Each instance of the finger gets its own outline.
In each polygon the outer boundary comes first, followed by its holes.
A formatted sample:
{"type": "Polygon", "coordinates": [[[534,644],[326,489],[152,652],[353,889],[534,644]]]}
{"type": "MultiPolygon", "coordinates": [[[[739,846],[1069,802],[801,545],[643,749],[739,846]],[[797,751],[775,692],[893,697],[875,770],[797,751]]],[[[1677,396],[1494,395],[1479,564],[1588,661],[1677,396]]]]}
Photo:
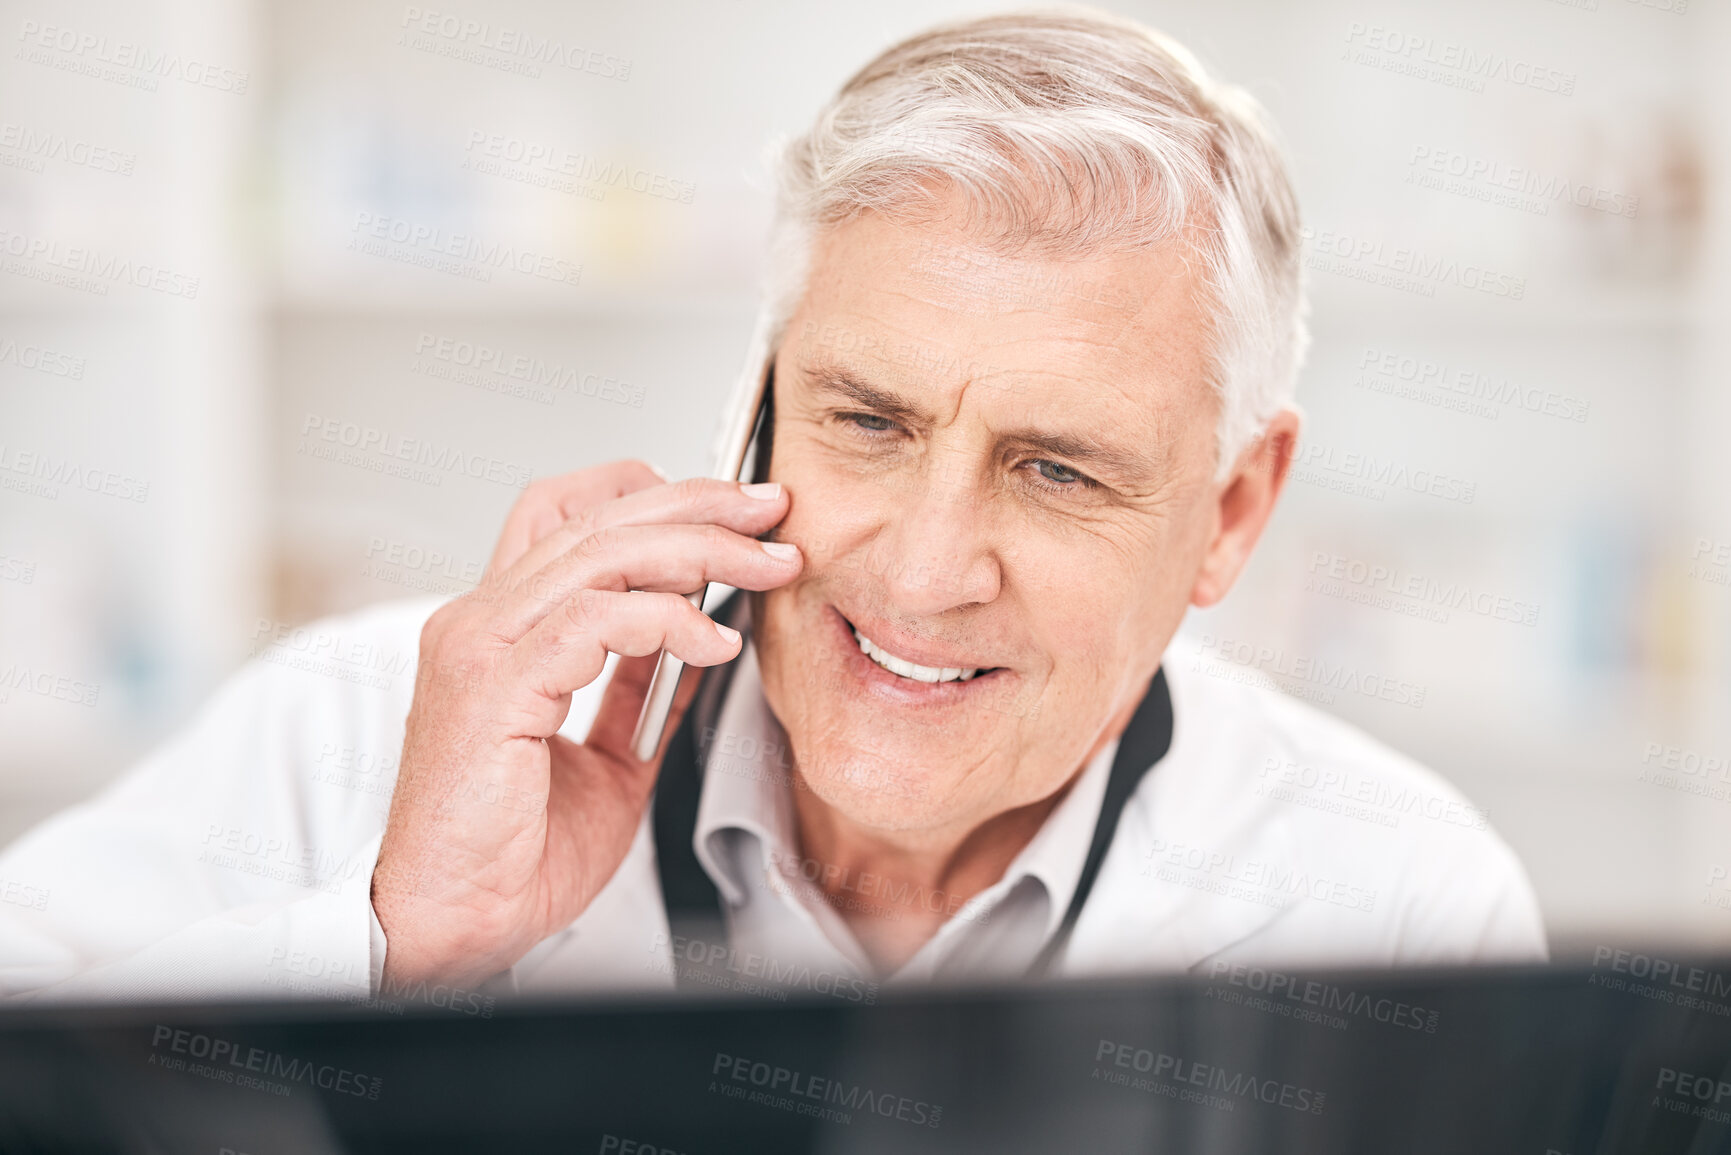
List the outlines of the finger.
{"type": "Polygon", "coordinates": [[[508,516],[489,566],[489,572],[501,573],[513,566],[534,543],[540,540],[583,512],[631,493],[665,484],[668,479],[651,465],[639,460],[623,460],[531,482],[508,516]]]}
{"type": "Polygon", "coordinates": [[[640,591],[685,594],[701,589],[706,582],[719,582],[742,589],[765,590],[782,586],[797,576],[804,564],[798,547],[788,543],[764,543],[715,525],[622,526],[597,532],[513,590],[504,591],[489,620],[489,629],[502,640],[515,642],[562,603],[590,591],[640,591]]]}
{"type": "Polygon", "coordinates": [[[684,667],[656,757],[648,764],[638,762],[632,748],[636,727],[659,657],[654,655],[639,657],[621,658],[607,687],[584,744],[598,753],[637,766],[659,763],[666,750],[666,745],[698,691],[706,674],[693,667],[684,667]]]}
{"type": "Polygon", "coordinates": [[[499,572],[499,583],[507,587],[540,570],[596,532],[616,527],[664,524],[716,524],[753,538],[765,533],[786,515],[790,498],[779,484],[751,485],[708,478],[690,478],[677,483],[646,488],[585,509],[534,543],[507,572],[499,572]]]}
{"type": "MultiPolygon", "coordinates": [[[[663,648],[693,666],[716,665],[737,656],[742,644],[739,634],[715,623],[678,594],[586,590],[547,617],[511,648],[502,665],[506,685],[535,694],[542,702],[558,703],[599,676],[610,651],[624,658],[652,655],[663,648]]],[[[541,728],[548,713],[525,703],[522,719],[505,719],[510,724],[527,727],[523,736],[546,737],[532,731],[541,728]]]]}

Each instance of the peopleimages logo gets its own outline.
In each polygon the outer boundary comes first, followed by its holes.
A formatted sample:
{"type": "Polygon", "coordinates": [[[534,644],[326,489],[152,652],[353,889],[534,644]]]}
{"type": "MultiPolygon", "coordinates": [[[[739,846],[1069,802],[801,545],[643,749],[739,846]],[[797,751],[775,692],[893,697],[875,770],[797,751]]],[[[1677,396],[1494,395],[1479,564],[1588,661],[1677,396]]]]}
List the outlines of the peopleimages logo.
{"type": "Polygon", "coordinates": [[[1511,300],[1523,299],[1527,278],[1452,257],[1431,254],[1412,246],[1386,246],[1383,241],[1334,230],[1313,230],[1307,226],[1300,229],[1301,240],[1312,250],[1305,267],[1433,296],[1436,284],[1446,284],[1511,300]]]}
{"type": "Polygon", "coordinates": [[[856,1111],[936,1129],[941,1123],[943,1108],[928,1102],[802,1072],[763,1061],[716,1052],[709,1090],[742,1100],[841,1123],[851,1123],[849,1112],[856,1111]]]}
{"type": "MultiPolygon", "coordinates": [[[[1134,1080],[1121,1072],[1133,1071],[1145,1074],[1177,1091],[1189,1088],[1199,1088],[1304,1113],[1320,1115],[1324,1110],[1326,1094],[1320,1091],[1244,1072],[1235,1072],[1221,1065],[1201,1062],[1101,1038],[1097,1047],[1093,1078],[1158,1093],[1162,1089],[1146,1080],[1134,1080]]],[[[1235,1100],[1226,1099],[1224,1105],[1228,1111],[1237,1105],[1235,1100]]],[[[1208,1106],[1222,1106],[1222,1103],[1206,1102],[1208,1106]]]]}
{"type": "Polygon", "coordinates": [[[477,560],[463,561],[446,552],[379,536],[370,538],[360,573],[364,576],[419,591],[452,595],[467,592],[485,577],[485,564],[477,560]]]}
{"type": "Polygon", "coordinates": [[[451,232],[439,226],[363,211],[357,211],[348,248],[358,252],[488,282],[494,269],[506,269],[554,283],[575,286],[581,283],[583,264],[469,234],[451,232]]]}
{"type": "Polygon", "coordinates": [[[1704,536],[1698,536],[1691,554],[1689,575],[1698,580],[1723,586],[1731,586],[1731,541],[1716,541],[1704,536]]]}
{"type": "Polygon", "coordinates": [[[739,950],[724,942],[713,942],[685,935],[656,934],[649,947],[651,958],[644,968],[655,973],[674,974],[679,959],[703,968],[690,972],[694,980],[710,985],[785,1001],[790,990],[801,990],[868,1006],[876,1003],[880,985],[859,977],[811,967],[801,963],[785,963],[771,955],[739,950]]]}
{"type": "Polygon", "coordinates": [[[1655,1105],[1673,1113],[1684,1113],[1716,1123],[1731,1123],[1731,1106],[1725,1103],[1731,1096],[1731,1082],[1711,1074],[1697,1074],[1661,1065],[1657,1074],[1655,1105]]]}
{"type": "Polygon", "coordinates": [[[1236,1001],[1222,997],[1221,984],[1250,993],[1235,1000],[1254,1009],[1269,1009],[1284,1016],[1321,1022],[1325,1025],[1345,1027],[1349,1016],[1426,1034],[1436,1034],[1440,1013],[1384,996],[1375,997],[1318,980],[1303,978],[1287,973],[1218,960],[1211,964],[1209,996],[1225,1001],[1236,1001]]]}
{"type": "Polygon", "coordinates": [[[359,855],[339,856],[296,843],[284,837],[213,822],[208,824],[197,861],[298,886],[336,894],[341,893],[343,884],[354,879],[365,864],[359,855]]]}
{"type": "MultiPolygon", "coordinates": [[[[770,850],[764,876],[771,889],[784,894],[792,893],[791,881],[801,880],[822,891],[827,900],[844,908],[877,915],[888,921],[899,921],[906,909],[922,909],[933,914],[956,917],[969,902],[970,896],[931,889],[905,880],[897,881],[883,874],[864,872],[792,853],[770,850]]],[[[991,916],[988,910],[975,910],[959,914],[964,921],[986,923],[991,916]]]]}
{"type": "Polygon", "coordinates": [[[15,663],[0,669],[0,703],[9,700],[12,691],[19,691],[88,707],[96,706],[102,688],[100,684],[86,682],[77,678],[34,669],[15,663]]]}
{"type": "Polygon", "coordinates": [[[261,661],[293,670],[328,677],[373,689],[389,690],[397,677],[415,668],[415,652],[384,648],[363,638],[352,638],[258,617],[256,621],[251,656],[261,661]]]}
{"type": "Polygon", "coordinates": [[[1636,780],[1661,788],[1722,802],[1731,802],[1731,752],[1704,752],[1659,741],[1649,741],[1645,745],[1636,780]]]}
{"type": "Polygon", "coordinates": [[[1489,823],[1487,813],[1459,799],[1449,798],[1405,785],[1396,788],[1381,778],[1348,769],[1316,766],[1268,754],[1260,772],[1257,794],[1353,817],[1365,817],[1379,825],[1398,827],[1401,816],[1411,816],[1474,830],[1485,830],[1489,823]],[[1342,803],[1342,809],[1335,809],[1333,802],[1342,803]]]}
{"type": "Polygon", "coordinates": [[[1049,309],[1058,301],[1072,299],[1128,311],[1137,303],[1109,280],[1078,279],[1065,273],[1039,269],[971,247],[935,243],[923,240],[911,266],[914,272],[937,274],[951,287],[957,287],[1002,309],[1049,309]]]}
{"type": "Polygon", "coordinates": [[[1360,354],[1359,368],[1362,372],[1355,384],[1380,392],[1396,392],[1396,383],[1460,398],[1463,403],[1482,402],[1575,422],[1585,422],[1590,408],[1590,401],[1517,382],[1504,375],[1500,376],[1463,366],[1452,366],[1445,361],[1367,346],[1360,354]]]}
{"type": "Polygon", "coordinates": [[[319,1064],[256,1047],[246,1047],[227,1039],[163,1025],[155,1025],[149,1064],[172,1070],[185,1070],[216,1081],[249,1086],[286,1096],[294,1083],[370,1100],[378,1100],[383,1080],[330,1064],[319,1064]],[[265,1087],[261,1080],[283,1080],[265,1087]],[[178,1054],[201,1062],[190,1064],[178,1054]]]}
{"type": "Polygon", "coordinates": [[[1442,191],[1451,192],[1548,216],[1550,202],[1559,202],[1612,215],[1633,218],[1637,212],[1640,198],[1552,174],[1546,174],[1528,166],[1519,166],[1438,146],[1416,145],[1410,158],[1407,182],[1442,191]]]}
{"type": "Polygon", "coordinates": [[[5,150],[30,163],[22,166],[36,172],[44,171],[44,161],[55,160],[74,166],[125,176],[132,174],[137,160],[136,154],[94,144],[86,140],[68,137],[63,134],[40,130],[8,121],[0,123],[0,150],[5,150]]]}
{"type": "Polygon", "coordinates": [[[1712,865],[1709,871],[1705,894],[1702,900],[1703,904],[1731,910],[1731,868],[1721,863],[1712,865]]]}
{"type": "Polygon", "coordinates": [[[493,392],[500,392],[551,405],[556,391],[639,408],[644,406],[645,388],[605,375],[518,352],[514,353],[479,341],[437,335],[424,331],[416,338],[414,371],[493,392]]]}
{"type": "MultiPolygon", "coordinates": [[[[1298,685],[1350,692],[1399,705],[1422,708],[1427,687],[1382,674],[1361,669],[1349,662],[1332,662],[1327,659],[1288,654],[1284,649],[1217,637],[1207,632],[1199,637],[1193,669],[1209,674],[1216,671],[1200,664],[1203,659],[1220,663],[1232,663],[1249,671],[1287,680],[1298,685]]],[[[1270,688],[1285,690],[1286,686],[1270,680],[1270,688]]]]}
{"type": "Polygon", "coordinates": [[[1343,881],[1314,874],[1301,867],[1252,858],[1239,858],[1236,854],[1198,845],[1155,839],[1149,850],[1140,876],[1269,907],[1284,908],[1301,898],[1364,912],[1374,912],[1378,892],[1343,881]]]}
{"type": "Polygon", "coordinates": [[[1472,504],[1476,496],[1476,482],[1432,469],[1414,468],[1390,458],[1315,442],[1304,442],[1293,456],[1289,476],[1294,480],[1333,490],[1349,496],[1358,496],[1380,501],[1391,491],[1401,490],[1463,504],[1472,504]]]}
{"type": "Polygon", "coordinates": [[[828,323],[821,325],[809,320],[804,323],[800,340],[807,346],[830,353],[858,355],[915,379],[943,376],[970,381],[970,388],[992,389],[1017,394],[1026,393],[1028,388],[1024,377],[1007,366],[978,361],[969,350],[926,344],[885,334],[857,332],[828,323]]]}
{"type": "Polygon", "coordinates": [[[1689,1009],[1731,1018],[1731,1004],[1719,1000],[1731,998],[1731,975],[1683,963],[1679,961],[1599,944],[1594,951],[1589,985],[1620,991],[1689,1009]]]}
{"type": "Polygon", "coordinates": [[[453,474],[521,489],[526,488],[533,476],[532,466],[505,461],[455,447],[368,426],[340,418],[308,413],[303,420],[301,445],[297,453],[317,459],[396,476],[436,486],[453,474]]]}
{"type": "Polygon", "coordinates": [[[29,885],[14,880],[0,879],[0,901],[36,910],[45,910],[52,894],[48,889],[29,885]]]}
{"type": "Polygon", "coordinates": [[[38,564],[36,561],[0,554],[0,581],[12,581],[27,585],[34,583],[38,564]]]}
{"type": "Polygon", "coordinates": [[[69,28],[46,25],[27,19],[22,22],[18,38],[24,45],[17,57],[30,62],[154,92],[162,79],[173,79],[195,87],[204,87],[240,95],[248,91],[250,73],[151,48],[69,28]]]}
{"type": "Polygon", "coordinates": [[[81,490],[121,500],[142,503],[148,500],[150,481],[132,478],[107,469],[85,465],[68,458],[58,458],[49,453],[26,450],[0,442],[0,487],[52,500],[59,499],[62,485],[69,490],[81,490]]]}
{"type": "Polygon", "coordinates": [[[690,205],[697,186],[692,182],[678,180],[667,175],[571,151],[560,146],[476,129],[469,133],[464,168],[490,175],[499,175],[573,194],[586,187],[596,193],[590,199],[604,199],[606,188],[621,187],[651,197],[690,205]]]}
{"type": "Polygon", "coordinates": [[[1537,604],[1471,586],[1464,582],[1440,580],[1408,572],[1394,566],[1348,557],[1324,551],[1313,551],[1305,588],[1351,601],[1425,617],[1424,611],[1438,612],[1446,622],[1449,610],[1459,610],[1482,617],[1527,626],[1536,626],[1540,609],[1537,604]]]}
{"type": "Polygon", "coordinates": [[[189,300],[197,299],[201,279],[182,272],[83,246],[64,245],[57,239],[0,229],[0,253],[21,260],[5,263],[6,272],[105,296],[110,284],[129,284],[135,287],[189,300]]]}
{"type": "Polygon", "coordinates": [[[0,364],[11,363],[21,368],[60,377],[82,380],[86,364],[86,359],[32,344],[19,344],[14,338],[0,339],[0,364]]]}
{"type": "Polygon", "coordinates": [[[1373,24],[1354,21],[1348,25],[1346,59],[1356,63],[1475,92],[1484,92],[1486,81],[1499,81],[1557,95],[1572,96],[1578,79],[1575,74],[1473,46],[1373,24]]]}
{"type": "Polygon", "coordinates": [[[539,65],[552,64],[573,72],[624,82],[630,80],[631,60],[523,30],[411,5],[405,8],[398,43],[417,50],[538,78],[541,74],[539,65]]]}

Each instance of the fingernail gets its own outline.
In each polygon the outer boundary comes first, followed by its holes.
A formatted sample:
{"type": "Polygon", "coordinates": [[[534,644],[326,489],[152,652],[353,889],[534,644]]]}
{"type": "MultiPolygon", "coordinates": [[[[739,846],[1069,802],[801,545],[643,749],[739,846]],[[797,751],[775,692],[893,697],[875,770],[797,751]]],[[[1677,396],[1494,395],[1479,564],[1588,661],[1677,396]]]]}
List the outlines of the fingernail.
{"type": "Polygon", "coordinates": [[[773,500],[781,496],[782,488],[781,483],[767,482],[742,485],[741,492],[750,497],[762,500],[773,500]]]}
{"type": "Polygon", "coordinates": [[[652,462],[643,462],[658,478],[664,482],[668,482],[670,479],[669,475],[663,468],[652,462]]]}
{"type": "Polygon", "coordinates": [[[769,542],[761,542],[762,549],[773,557],[782,561],[788,561],[796,559],[800,552],[797,546],[791,543],[769,542]]]}
{"type": "Polygon", "coordinates": [[[739,642],[740,638],[739,632],[718,622],[712,623],[723,640],[731,644],[739,642]]]}

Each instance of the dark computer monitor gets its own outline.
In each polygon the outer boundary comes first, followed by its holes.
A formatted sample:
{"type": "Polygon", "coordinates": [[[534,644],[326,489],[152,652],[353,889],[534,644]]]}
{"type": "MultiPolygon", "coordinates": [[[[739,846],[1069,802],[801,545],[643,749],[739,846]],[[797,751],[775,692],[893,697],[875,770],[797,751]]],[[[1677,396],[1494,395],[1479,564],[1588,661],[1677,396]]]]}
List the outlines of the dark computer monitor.
{"type": "Polygon", "coordinates": [[[1303,973],[1218,966],[1191,977],[907,991],[742,989],[653,999],[514,1002],[474,996],[397,1003],[7,1009],[0,1017],[0,1150],[245,1153],[485,1151],[708,1155],[730,1152],[1104,1152],[1525,1153],[1529,1155],[1731,1151],[1731,962],[1667,959],[1605,948],[1580,966],[1488,970],[1303,973]]]}

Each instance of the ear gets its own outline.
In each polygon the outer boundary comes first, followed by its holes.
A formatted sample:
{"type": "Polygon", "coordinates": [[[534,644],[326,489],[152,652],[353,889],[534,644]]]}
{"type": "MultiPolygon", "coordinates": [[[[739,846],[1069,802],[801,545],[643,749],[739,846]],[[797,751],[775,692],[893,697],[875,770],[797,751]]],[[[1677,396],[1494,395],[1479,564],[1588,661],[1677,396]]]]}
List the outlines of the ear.
{"type": "Polygon", "coordinates": [[[1276,415],[1257,438],[1241,452],[1233,470],[1217,494],[1212,535],[1189,600],[1201,609],[1219,602],[1235,583],[1270,517],[1290,468],[1301,422],[1298,412],[1287,408],[1276,415]]]}

